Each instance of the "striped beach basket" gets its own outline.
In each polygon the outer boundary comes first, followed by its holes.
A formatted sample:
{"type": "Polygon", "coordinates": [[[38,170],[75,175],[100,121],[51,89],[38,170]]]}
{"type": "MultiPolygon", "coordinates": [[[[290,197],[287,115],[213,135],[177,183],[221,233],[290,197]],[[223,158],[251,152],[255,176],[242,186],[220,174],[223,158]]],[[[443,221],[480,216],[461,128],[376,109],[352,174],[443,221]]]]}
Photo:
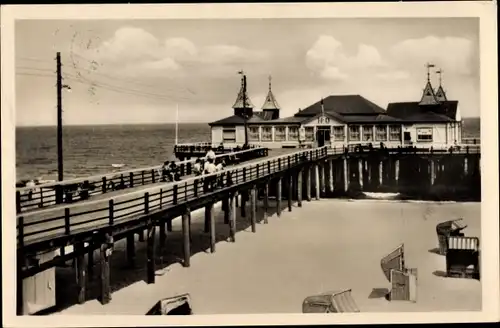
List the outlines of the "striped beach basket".
{"type": "Polygon", "coordinates": [[[390,301],[396,300],[416,302],[417,296],[417,271],[416,267],[411,269],[407,269],[405,272],[397,270],[391,270],[391,282],[392,288],[390,292],[390,301]]]}
{"type": "Polygon", "coordinates": [[[351,294],[351,289],[345,289],[341,290],[331,291],[316,295],[307,297],[303,302],[302,309],[302,313],[351,313],[360,312],[360,311],[351,294]]]}
{"type": "Polygon", "coordinates": [[[404,244],[400,244],[396,249],[392,251],[387,255],[382,258],[381,262],[381,266],[382,270],[388,281],[391,281],[391,270],[395,270],[403,272],[405,271],[404,254],[404,244]]]}
{"type": "Polygon", "coordinates": [[[450,236],[448,239],[448,250],[446,254],[446,261],[447,277],[453,277],[472,278],[479,279],[480,274],[479,271],[479,261],[480,245],[478,237],[450,236]]]}
{"type": "Polygon", "coordinates": [[[448,238],[451,236],[465,236],[461,231],[467,227],[463,222],[462,218],[454,220],[450,220],[440,223],[436,226],[436,230],[438,238],[439,252],[440,255],[446,255],[448,248],[448,238]]]}

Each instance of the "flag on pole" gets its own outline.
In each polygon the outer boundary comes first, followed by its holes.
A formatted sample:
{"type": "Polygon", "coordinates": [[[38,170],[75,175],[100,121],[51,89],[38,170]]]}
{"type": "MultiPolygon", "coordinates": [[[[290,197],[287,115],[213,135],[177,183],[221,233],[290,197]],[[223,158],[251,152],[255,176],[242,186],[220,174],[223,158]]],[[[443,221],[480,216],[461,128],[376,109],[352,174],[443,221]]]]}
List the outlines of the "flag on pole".
{"type": "Polygon", "coordinates": [[[322,97],[321,100],[321,113],[324,114],[324,101],[322,97]]]}

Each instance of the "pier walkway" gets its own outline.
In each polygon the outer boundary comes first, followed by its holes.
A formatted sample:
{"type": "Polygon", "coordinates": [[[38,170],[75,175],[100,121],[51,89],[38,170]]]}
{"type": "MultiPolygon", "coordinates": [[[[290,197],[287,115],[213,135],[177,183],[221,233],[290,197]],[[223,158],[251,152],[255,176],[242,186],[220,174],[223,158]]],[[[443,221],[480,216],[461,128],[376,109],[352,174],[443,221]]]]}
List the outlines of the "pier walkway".
{"type": "Polygon", "coordinates": [[[178,182],[144,186],[140,189],[99,199],[90,199],[71,204],[64,204],[17,215],[18,312],[23,314],[23,280],[71,259],[75,259],[78,279],[78,302],[85,302],[86,270],[92,270],[94,249],[100,249],[101,285],[101,302],[105,305],[110,299],[109,276],[109,260],[112,255],[113,243],[120,239],[127,238],[127,256],[133,263],[135,250],[134,235],[146,232],[147,250],[147,282],[154,283],[155,277],[155,229],[160,228],[160,250],[165,246],[166,230],[170,230],[172,220],[182,216],[183,246],[183,266],[190,267],[191,224],[190,212],[205,207],[205,230],[210,236],[210,250],[214,253],[216,240],[213,208],[215,203],[222,201],[225,222],[228,226],[230,240],[235,241],[235,216],[237,196],[241,195],[241,210],[244,211],[246,201],[251,203],[250,219],[252,231],[255,232],[255,215],[257,198],[262,196],[265,214],[269,208],[269,198],[273,196],[276,200],[276,211],[280,216],[282,198],[287,199],[289,212],[295,199],[300,207],[303,199],[311,200],[312,189],[317,200],[321,195],[341,189],[345,192],[354,187],[381,186],[388,181],[403,185],[415,180],[415,173],[431,175],[426,180],[433,186],[439,173],[451,168],[465,172],[469,176],[478,170],[480,148],[455,150],[417,149],[375,149],[365,150],[359,147],[348,147],[330,148],[326,147],[308,149],[228,167],[224,171],[201,177],[190,177],[178,182]],[[50,252],[72,244],[75,251],[43,262],[36,259],[39,254],[50,252]],[[456,158],[456,163],[451,163],[450,158],[456,158]],[[85,254],[89,260],[85,264],[85,254]]]}

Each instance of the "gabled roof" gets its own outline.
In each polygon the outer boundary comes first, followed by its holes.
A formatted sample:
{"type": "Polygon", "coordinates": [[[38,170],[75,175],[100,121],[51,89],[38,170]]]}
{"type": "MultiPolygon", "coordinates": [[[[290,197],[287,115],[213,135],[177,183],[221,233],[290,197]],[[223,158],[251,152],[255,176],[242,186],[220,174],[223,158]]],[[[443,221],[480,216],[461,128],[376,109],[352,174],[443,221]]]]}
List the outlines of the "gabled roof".
{"type": "Polygon", "coordinates": [[[330,118],[331,119],[341,122],[345,123],[345,118],[341,115],[334,112],[327,112],[321,113],[321,112],[313,116],[306,117],[294,116],[300,119],[301,117],[302,119],[302,124],[305,124],[323,115],[330,118]]]}
{"type": "Polygon", "coordinates": [[[264,120],[271,120],[273,116],[273,112],[263,111],[261,112],[253,112],[253,114],[258,116],[264,120]]]}
{"type": "MultiPolygon", "coordinates": [[[[363,97],[359,95],[332,95],[323,99],[324,108],[325,112],[331,113],[332,112],[343,115],[357,115],[382,114],[385,112],[382,108],[363,97]]],[[[321,101],[319,101],[302,110],[294,116],[309,116],[321,113],[321,101]]]]}
{"type": "MultiPolygon", "coordinates": [[[[245,121],[241,116],[237,115],[233,115],[208,124],[210,125],[208,126],[221,125],[219,126],[226,125],[242,125],[246,122],[245,121]]],[[[247,123],[253,123],[266,122],[258,115],[253,115],[252,117],[248,119],[247,123]]]]}
{"type": "Polygon", "coordinates": [[[401,122],[401,119],[384,114],[378,114],[376,115],[354,115],[344,116],[346,122],[349,123],[380,123],[401,122]]]}
{"type": "Polygon", "coordinates": [[[411,102],[389,103],[387,110],[387,115],[403,120],[405,122],[426,122],[430,123],[449,122],[454,121],[458,104],[458,101],[446,101],[431,107],[421,105],[417,102],[411,102]]]}
{"type": "Polygon", "coordinates": [[[427,83],[424,89],[421,100],[419,104],[422,105],[436,105],[439,103],[436,97],[430,81],[427,81],[427,83]]]}
{"type": "Polygon", "coordinates": [[[439,102],[446,101],[447,101],[446,93],[445,92],[441,85],[440,85],[438,89],[435,94],[436,98],[439,102]]]}
{"type": "Polygon", "coordinates": [[[262,107],[263,110],[280,109],[280,107],[272,91],[271,86],[271,77],[269,77],[269,90],[264,103],[262,107]]]}

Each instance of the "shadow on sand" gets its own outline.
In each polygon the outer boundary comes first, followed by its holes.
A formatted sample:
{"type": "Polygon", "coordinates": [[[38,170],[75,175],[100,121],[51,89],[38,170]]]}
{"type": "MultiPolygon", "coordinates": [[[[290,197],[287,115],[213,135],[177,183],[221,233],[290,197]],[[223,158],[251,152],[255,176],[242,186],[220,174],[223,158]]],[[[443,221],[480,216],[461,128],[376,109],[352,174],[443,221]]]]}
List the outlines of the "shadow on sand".
{"type": "Polygon", "coordinates": [[[386,288],[374,288],[368,297],[369,299],[373,299],[382,298],[388,299],[389,290],[386,288]]]}
{"type": "MultiPolygon", "coordinates": [[[[110,275],[111,293],[115,292],[139,281],[147,281],[147,263],[146,242],[139,241],[136,234],[136,249],[135,266],[131,269],[126,254],[126,238],[115,242],[115,246],[110,262],[110,275]]],[[[164,253],[160,254],[158,229],[156,229],[155,242],[155,270],[157,277],[168,274],[168,266],[183,262],[183,235],[179,217],[173,220],[173,231],[167,233],[164,253]]],[[[76,271],[69,260],[66,266],[56,267],[56,306],[38,313],[35,315],[46,315],[64,310],[78,303],[77,296],[76,271]]],[[[210,253],[210,234],[204,232],[204,212],[193,214],[191,225],[191,256],[201,252],[210,253]]],[[[100,292],[100,286],[99,277],[100,273],[99,256],[99,250],[95,250],[94,255],[94,270],[93,275],[87,274],[86,302],[98,299],[100,292]]],[[[214,214],[216,225],[216,243],[229,242],[229,225],[224,223],[224,216],[221,207],[217,207],[214,214]]],[[[247,201],[245,218],[241,216],[241,200],[236,210],[236,233],[251,233],[250,210],[250,205],[247,201]]],[[[258,201],[256,215],[257,233],[260,224],[264,224],[264,211],[262,201],[258,201]]],[[[269,199],[268,217],[274,216],[277,212],[276,201],[269,199]]],[[[283,200],[281,204],[282,215],[288,214],[287,201],[283,200]]],[[[293,207],[297,209],[297,203],[293,203],[293,207]]],[[[236,243],[239,235],[236,235],[236,243]]]]}
{"type": "Polygon", "coordinates": [[[436,255],[441,255],[439,251],[439,248],[435,248],[428,250],[429,253],[438,254],[436,255]]]}
{"type": "Polygon", "coordinates": [[[443,271],[439,270],[437,270],[433,272],[433,276],[434,275],[438,277],[442,277],[446,278],[447,277],[447,273],[443,271]]]}

